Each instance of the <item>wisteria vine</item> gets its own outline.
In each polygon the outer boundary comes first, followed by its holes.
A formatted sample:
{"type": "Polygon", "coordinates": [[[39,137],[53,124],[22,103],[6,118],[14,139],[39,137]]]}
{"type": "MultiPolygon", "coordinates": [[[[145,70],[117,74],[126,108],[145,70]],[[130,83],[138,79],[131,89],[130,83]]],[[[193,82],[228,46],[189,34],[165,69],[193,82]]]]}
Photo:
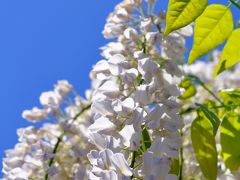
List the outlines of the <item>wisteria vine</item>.
{"type": "MultiPolygon", "coordinates": [[[[222,100],[216,94],[217,89],[239,86],[239,71],[235,70],[224,74],[214,82],[207,72],[211,72],[211,66],[216,66],[219,52],[214,52],[211,62],[199,62],[191,66],[183,65],[184,59],[186,38],[193,35],[192,24],[171,33],[167,36],[163,35],[166,27],[166,16],[164,11],[157,12],[154,0],[122,0],[108,17],[103,32],[104,37],[113,41],[102,47],[102,55],[104,59],[97,62],[90,73],[91,82],[91,89],[86,91],[86,99],[78,95],[71,84],[65,80],[58,81],[53,90],[41,94],[40,98],[41,108],[35,107],[30,110],[25,110],[21,116],[33,123],[40,122],[44,125],[39,128],[32,126],[18,130],[19,142],[14,148],[5,152],[6,156],[3,160],[3,173],[6,180],[40,179],[49,180],[66,180],[70,179],[79,180],[118,180],[125,179],[168,180],[183,179],[183,177],[201,177],[199,164],[193,155],[192,143],[189,139],[189,129],[197,110],[203,101],[210,98],[221,104],[222,100]],[[184,89],[180,84],[187,77],[199,77],[198,82],[193,82],[198,92],[191,100],[183,105],[183,99],[179,98],[183,95],[184,89]],[[208,83],[214,85],[209,88],[208,83]]],[[[240,177],[227,171],[221,166],[219,177],[223,178],[229,176],[240,177]]]]}

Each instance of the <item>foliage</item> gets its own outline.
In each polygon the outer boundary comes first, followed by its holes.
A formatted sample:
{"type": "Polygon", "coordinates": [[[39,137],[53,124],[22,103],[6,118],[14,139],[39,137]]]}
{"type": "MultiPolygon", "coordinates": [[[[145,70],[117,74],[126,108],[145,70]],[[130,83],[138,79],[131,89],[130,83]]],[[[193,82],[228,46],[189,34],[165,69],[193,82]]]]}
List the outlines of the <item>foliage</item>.
{"type": "Polygon", "coordinates": [[[173,31],[181,28],[193,22],[198,16],[202,14],[207,5],[207,0],[200,0],[202,1],[194,0],[169,0],[168,11],[166,19],[167,26],[165,32],[166,35],[173,31]]]}
{"type": "Polygon", "coordinates": [[[240,45],[240,30],[239,28],[235,30],[234,30],[228,40],[223,50],[221,58],[219,63],[215,71],[214,76],[216,76],[220,73],[231,67],[238,62],[239,62],[240,58],[239,43],[240,45]]]}
{"type": "Polygon", "coordinates": [[[231,3],[227,6],[222,5],[218,4],[213,4],[206,7],[206,1],[199,1],[195,2],[194,0],[185,1],[179,0],[172,0],[174,1],[169,1],[169,5],[167,15],[166,34],[174,30],[176,30],[187,25],[195,20],[194,37],[194,41],[192,49],[189,56],[189,64],[193,63],[193,62],[213,49],[217,46],[221,44],[229,37],[228,41],[224,48],[221,58],[221,60],[215,71],[214,76],[217,76],[218,74],[231,67],[236,63],[240,61],[239,53],[238,49],[240,48],[239,36],[240,38],[239,30],[237,29],[233,31],[233,26],[234,24],[230,7],[232,5],[236,5],[239,9],[238,1],[231,0],[231,3]]]}
{"type": "Polygon", "coordinates": [[[197,118],[193,121],[191,128],[191,137],[196,157],[200,165],[202,171],[206,179],[216,179],[217,175],[217,153],[215,140],[213,130],[213,128],[208,120],[203,116],[199,114],[197,118]]]}

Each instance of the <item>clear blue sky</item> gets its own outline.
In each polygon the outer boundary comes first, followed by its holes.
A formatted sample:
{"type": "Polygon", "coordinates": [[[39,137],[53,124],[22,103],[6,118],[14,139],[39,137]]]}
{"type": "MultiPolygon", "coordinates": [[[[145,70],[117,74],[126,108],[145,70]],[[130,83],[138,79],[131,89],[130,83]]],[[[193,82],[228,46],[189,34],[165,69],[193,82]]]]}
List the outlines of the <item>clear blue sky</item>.
{"type": "MultiPolygon", "coordinates": [[[[82,95],[90,85],[88,74],[91,69],[92,65],[101,59],[100,54],[99,47],[106,43],[101,33],[107,16],[112,10],[114,5],[121,0],[21,0],[1,0],[0,3],[0,98],[1,101],[0,106],[0,159],[2,159],[4,150],[11,148],[17,143],[16,128],[25,127],[31,124],[21,118],[21,112],[34,106],[39,105],[38,100],[40,93],[44,91],[51,90],[53,85],[57,80],[64,79],[69,80],[82,95]]],[[[167,0],[159,0],[165,10],[167,0]]],[[[219,0],[218,2],[227,2],[224,0],[219,0]]],[[[0,164],[0,169],[2,169],[2,164],[0,164]]],[[[235,15],[237,11],[235,7],[235,15]]]]}

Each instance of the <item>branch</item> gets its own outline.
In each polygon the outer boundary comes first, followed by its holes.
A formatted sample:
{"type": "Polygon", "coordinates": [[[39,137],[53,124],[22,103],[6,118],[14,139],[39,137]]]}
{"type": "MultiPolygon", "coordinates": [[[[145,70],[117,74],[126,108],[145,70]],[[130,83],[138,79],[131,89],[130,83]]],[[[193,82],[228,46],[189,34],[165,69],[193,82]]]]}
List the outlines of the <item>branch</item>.
{"type": "MultiPolygon", "coordinates": [[[[52,152],[54,155],[49,161],[48,166],[49,167],[51,167],[54,162],[55,157],[55,153],[56,154],[60,144],[62,141],[65,133],[63,130],[63,133],[59,136],[57,141],[52,152]]],[[[73,122],[79,118],[83,113],[91,107],[91,104],[89,104],[89,105],[85,107],[73,118],[73,122]]],[[[43,179],[48,180],[49,178],[48,170],[45,175],[45,178],[43,179]]]]}

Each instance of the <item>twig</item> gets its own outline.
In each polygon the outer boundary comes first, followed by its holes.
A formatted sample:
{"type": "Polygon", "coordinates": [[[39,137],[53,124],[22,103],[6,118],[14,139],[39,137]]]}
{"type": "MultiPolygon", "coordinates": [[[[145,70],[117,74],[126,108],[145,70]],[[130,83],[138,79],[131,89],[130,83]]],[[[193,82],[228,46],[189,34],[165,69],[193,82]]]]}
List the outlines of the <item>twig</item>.
{"type": "MultiPolygon", "coordinates": [[[[48,167],[51,167],[54,162],[55,157],[55,153],[56,154],[60,144],[62,141],[65,133],[63,130],[63,133],[59,136],[57,141],[52,152],[53,155],[54,153],[54,156],[49,160],[48,167]]],[[[73,122],[78,119],[79,115],[80,116],[87,110],[91,107],[91,104],[89,104],[89,105],[85,107],[73,118],[73,122]]],[[[48,170],[45,175],[45,178],[43,179],[48,180],[49,178],[48,170]]]]}

